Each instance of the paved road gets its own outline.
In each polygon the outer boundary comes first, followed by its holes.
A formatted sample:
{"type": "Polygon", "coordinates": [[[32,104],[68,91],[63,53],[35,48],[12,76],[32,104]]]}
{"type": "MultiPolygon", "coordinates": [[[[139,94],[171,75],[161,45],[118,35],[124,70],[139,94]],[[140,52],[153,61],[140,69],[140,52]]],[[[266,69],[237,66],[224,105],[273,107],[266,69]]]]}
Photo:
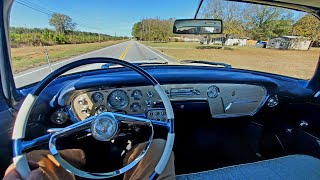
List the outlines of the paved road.
{"type": "MultiPolygon", "coordinates": [[[[64,65],[84,58],[95,57],[107,57],[116,58],[127,61],[131,62],[138,61],[166,61],[174,64],[175,60],[165,55],[158,51],[145,46],[138,42],[133,40],[107,47],[96,51],[91,52],[69,59],[57,62],[52,64],[52,69],[54,70],[64,65]]],[[[50,69],[48,65],[44,65],[39,67],[30,69],[21,73],[15,74],[15,80],[17,87],[21,87],[31,83],[36,82],[41,80],[50,73],[50,69]]],[[[101,64],[95,64],[93,65],[88,65],[71,72],[86,70],[91,69],[97,69],[101,68],[101,64]]],[[[50,51],[49,54],[50,57],[50,51]]]]}

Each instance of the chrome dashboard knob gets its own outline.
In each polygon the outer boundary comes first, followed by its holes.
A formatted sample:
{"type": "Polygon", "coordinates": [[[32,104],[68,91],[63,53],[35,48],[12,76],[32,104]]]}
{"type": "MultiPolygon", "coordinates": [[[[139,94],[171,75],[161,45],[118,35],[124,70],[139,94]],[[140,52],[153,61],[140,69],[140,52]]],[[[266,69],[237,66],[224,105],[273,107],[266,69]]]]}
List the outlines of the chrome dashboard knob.
{"type": "Polygon", "coordinates": [[[267,105],[270,107],[274,107],[278,105],[279,104],[279,100],[277,96],[277,95],[274,96],[269,98],[267,102],[267,105]]]}
{"type": "Polygon", "coordinates": [[[86,102],[85,98],[81,96],[80,98],[79,96],[78,103],[78,104],[82,105],[86,104],[86,102]]]}

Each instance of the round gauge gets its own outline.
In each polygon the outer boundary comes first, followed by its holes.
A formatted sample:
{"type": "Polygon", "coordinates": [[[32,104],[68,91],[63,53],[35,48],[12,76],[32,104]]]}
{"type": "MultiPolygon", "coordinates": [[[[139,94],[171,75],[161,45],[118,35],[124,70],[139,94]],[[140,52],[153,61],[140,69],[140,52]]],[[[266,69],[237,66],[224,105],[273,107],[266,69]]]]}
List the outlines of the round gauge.
{"type": "Polygon", "coordinates": [[[139,112],[141,109],[141,105],[138,103],[133,103],[130,107],[132,112],[139,112]]]}
{"type": "Polygon", "coordinates": [[[103,94],[99,92],[96,92],[91,96],[94,103],[99,103],[103,101],[104,99],[104,98],[103,94]]]}
{"type": "Polygon", "coordinates": [[[143,95],[141,91],[137,89],[138,90],[134,90],[131,95],[131,97],[135,98],[133,99],[136,100],[140,100],[141,99],[143,95]]]}
{"type": "Polygon", "coordinates": [[[117,110],[121,110],[125,108],[129,103],[129,98],[126,93],[125,91],[121,90],[116,90],[112,92],[108,95],[107,101],[108,99],[108,103],[110,107],[117,110]]]}
{"type": "Polygon", "coordinates": [[[215,86],[210,86],[207,91],[207,94],[209,98],[216,98],[219,94],[219,88],[215,86]]]}

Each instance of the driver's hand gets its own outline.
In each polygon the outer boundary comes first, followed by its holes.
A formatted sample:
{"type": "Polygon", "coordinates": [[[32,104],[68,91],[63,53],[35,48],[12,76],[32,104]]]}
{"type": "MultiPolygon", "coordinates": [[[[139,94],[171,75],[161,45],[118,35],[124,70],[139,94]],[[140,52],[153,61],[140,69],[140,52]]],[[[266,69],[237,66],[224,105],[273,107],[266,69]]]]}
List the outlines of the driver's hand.
{"type": "MultiPolygon", "coordinates": [[[[44,179],[57,180],[64,179],[68,180],[71,179],[75,179],[74,175],[65,170],[55,159],[48,150],[36,150],[26,154],[29,164],[30,168],[32,171],[28,177],[27,180],[40,179],[44,179]]],[[[64,159],[72,165],[78,168],[84,165],[86,160],[85,155],[83,151],[79,149],[68,149],[59,151],[60,155],[64,159]]],[[[13,164],[11,164],[6,171],[5,175],[3,179],[8,180],[14,180],[21,179],[20,175],[16,170],[13,164]]]]}
{"type": "MultiPolygon", "coordinates": [[[[39,169],[39,165],[37,163],[30,161],[28,161],[29,166],[32,171],[31,172],[27,178],[27,180],[30,180],[41,179],[43,173],[41,169],[39,169]]],[[[11,164],[7,169],[4,176],[3,180],[18,180],[22,179],[16,169],[14,165],[15,164],[11,164]]]]}

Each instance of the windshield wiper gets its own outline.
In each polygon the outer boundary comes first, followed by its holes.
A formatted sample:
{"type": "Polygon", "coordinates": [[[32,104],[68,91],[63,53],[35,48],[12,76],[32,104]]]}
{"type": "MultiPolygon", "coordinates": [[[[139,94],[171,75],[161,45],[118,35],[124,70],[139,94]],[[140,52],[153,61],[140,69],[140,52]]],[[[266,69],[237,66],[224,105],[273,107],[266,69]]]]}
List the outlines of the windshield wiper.
{"type": "MultiPolygon", "coordinates": [[[[155,62],[149,61],[151,62],[130,62],[133,64],[138,66],[149,65],[165,65],[169,63],[166,61],[153,61],[155,62]]],[[[117,66],[121,66],[120,65],[107,63],[108,64],[104,64],[100,67],[103,69],[107,69],[111,67],[117,66]]]]}
{"type": "Polygon", "coordinates": [[[200,64],[204,64],[216,66],[222,66],[226,68],[232,68],[232,66],[228,64],[219,62],[201,61],[203,60],[183,60],[179,63],[183,64],[194,63],[200,64]]]}
{"type": "Polygon", "coordinates": [[[166,61],[164,62],[135,62],[137,63],[133,62],[131,63],[134,64],[138,66],[147,65],[161,65],[168,64],[168,62],[166,61]]]}

